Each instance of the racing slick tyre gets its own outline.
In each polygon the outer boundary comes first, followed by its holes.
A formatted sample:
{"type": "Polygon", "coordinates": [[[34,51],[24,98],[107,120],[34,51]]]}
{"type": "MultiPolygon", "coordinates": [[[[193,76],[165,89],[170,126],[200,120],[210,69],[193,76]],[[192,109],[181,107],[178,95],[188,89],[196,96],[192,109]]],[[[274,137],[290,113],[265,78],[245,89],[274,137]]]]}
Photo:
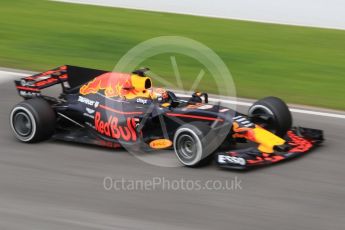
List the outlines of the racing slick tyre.
{"type": "Polygon", "coordinates": [[[268,97],[261,99],[256,102],[249,108],[248,115],[253,122],[276,134],[277,136],[284,137],[289,129],[291,129],[292,123],[292,118],[291,113],[288,107],[285,102],[280,99],[276,97],[268,97]]]}
{"type": "Polygon", "coordinates": [[[184,165],[190,167],[196,167],[205,165],[211,162],[214,150],[215,150],[219,147],[220,143],[217,142],[217,139],[212,129],[206,125],[201,122],[193,122],[188,124],[183,125],[176,130],[173,141],[174,149],[177,157],[180,162],[184,165]]]}
{"type": "Polygon", "coordinates": [[[49,104],[49,103],[42,99],[38,98],[34,98],[21,102],[14,107],[11,112],[10,117],[10,125],[15,135],[20,141],[28,143],[32,143],[42,141],[50,138],[53,134],[55,130],[56,116],[54,111],[49,104]]]}

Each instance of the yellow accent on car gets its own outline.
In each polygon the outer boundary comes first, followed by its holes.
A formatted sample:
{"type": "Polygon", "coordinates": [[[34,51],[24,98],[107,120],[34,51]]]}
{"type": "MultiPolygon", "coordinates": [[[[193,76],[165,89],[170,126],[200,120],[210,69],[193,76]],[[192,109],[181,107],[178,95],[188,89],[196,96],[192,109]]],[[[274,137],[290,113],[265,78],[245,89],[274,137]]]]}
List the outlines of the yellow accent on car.
{"type": "Polygon", "coordinates": [[[160,105],[163,107],[169,107],[170,105],[171,104],[167,102],[160,105]]]}
{"type": "Polygon", "coordinates": [[[129,99],[140,98],[138,97],[145,98],[151,98],[151,91],[149,90],[148,89],[152,87],[152,82],[150,78],[148,77],[144,77],[134,74],[132,74],[130,80],[131,80],[131,84],[136,93],[134,94],[130,94],[126,95],[126,98],[129,99]]]}
{"type": "Polygon", "coordinates": [[[139,90],[144,90],[152,87],[152,82],[150,78],[148,77],[142,77],[138,75],[134,74],[132,75],[131,76],[131,82],[134,89],[139,90]]]}
{"type": "Polygon", "coordinates": [[[264,129],[259,126],[256,126],[253,130],[255,138],[255,142],[259,144],[258,149],[259,150],[262,152],[267,153],[273,153],[274,151],[274,146],[281,145],[285,143],[285,140],[268,131],[264,129]]]}

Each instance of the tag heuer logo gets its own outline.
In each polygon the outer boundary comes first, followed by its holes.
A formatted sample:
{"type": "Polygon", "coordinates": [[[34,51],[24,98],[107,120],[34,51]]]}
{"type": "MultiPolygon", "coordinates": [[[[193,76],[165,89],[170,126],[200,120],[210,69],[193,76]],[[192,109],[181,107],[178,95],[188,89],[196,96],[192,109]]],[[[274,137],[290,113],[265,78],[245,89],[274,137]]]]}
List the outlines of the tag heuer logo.
{"type": "Polygon", "coordinates": [[[94,105],[95,109],[96,108],[99,106],[99,102],[97,100],[94,105]]]}

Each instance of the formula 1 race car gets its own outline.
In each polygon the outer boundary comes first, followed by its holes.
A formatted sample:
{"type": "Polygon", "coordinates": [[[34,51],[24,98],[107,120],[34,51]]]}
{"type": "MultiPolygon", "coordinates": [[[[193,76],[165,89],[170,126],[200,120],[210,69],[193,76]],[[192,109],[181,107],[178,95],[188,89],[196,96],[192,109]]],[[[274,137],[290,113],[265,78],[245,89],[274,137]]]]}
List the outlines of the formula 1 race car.
{"type": "Polygon", "coordinates": [[[208,104],[208,93],[195,92],[189,97],[178,97],[171,91],[152,87],[152,82],[147,69],[140,69],[130,73],[118,73],[66,65],[46,72],[16,80],[15,84],[20,96],[25,99],[13,108],[10,115],[10,125],[17,139],[29,143],[42,141],[51,138],[82,143],[93,144],[114,148],[123,147],[129,150],[139,150],[147,152],[160,149],[173,149],[178,159],[183,165],[192,167],[202,165],[215,158],[218,166],[235,169],[247,169],[257,166],[271,164],[303,155],[323,141],[323,132],[319,130],[299,127],[292,127],[292,117],[287,105],[281,100],[275,97],[268,97],[255,102],[249,109],[247,115],[238,112],[218,104],[208,104]],[[41,90],[59,84],[63,88],[59,96],[55,97],[43,95],[41,90]],[[239,143],[247,143],[243,149],[239,143]]]}

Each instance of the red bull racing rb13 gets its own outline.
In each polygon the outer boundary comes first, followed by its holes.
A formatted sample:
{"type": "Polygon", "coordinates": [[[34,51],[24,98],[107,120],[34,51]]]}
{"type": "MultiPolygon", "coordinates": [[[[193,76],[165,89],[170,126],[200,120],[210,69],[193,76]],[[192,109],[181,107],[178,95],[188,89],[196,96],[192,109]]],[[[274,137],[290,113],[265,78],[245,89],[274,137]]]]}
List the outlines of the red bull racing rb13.
{"type": "Polygon", "coordinates": [[[233,169],[248,169],[260,166],[267,165],[302,156],[323,142],[323,134],[322,130],[300,127],[292,127],[292,117],[287,105],[281,99],[274,97],[267,97],[257,101],[249,109],[246,115],[217,104],[208,104],[208,93],[195,92],[189,97],[177,97],[174,92],[160,88],[154,88],[150,77],[148,69],[141,69],[128,73],[118,73],[66,65],[61,67],[14,81],[19,93],[25,100],[13,107],[10,116],[10,125],[17,139],[26,143],[38,142],[52,138],[60,140],[99,145],[114,148],[119,148],[123,147],[130,150],[140,150],[148,153],[160,149],[171,149],[183,165],[193,167],[203,165],[214,159],[218,166],[233,169]],[[43,94],[42,90],[58,84],[63,88],[58,97],[54,97],[43,94]]]}

